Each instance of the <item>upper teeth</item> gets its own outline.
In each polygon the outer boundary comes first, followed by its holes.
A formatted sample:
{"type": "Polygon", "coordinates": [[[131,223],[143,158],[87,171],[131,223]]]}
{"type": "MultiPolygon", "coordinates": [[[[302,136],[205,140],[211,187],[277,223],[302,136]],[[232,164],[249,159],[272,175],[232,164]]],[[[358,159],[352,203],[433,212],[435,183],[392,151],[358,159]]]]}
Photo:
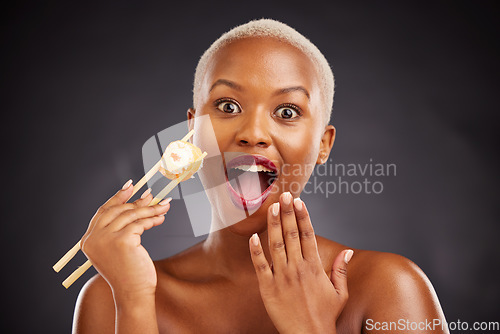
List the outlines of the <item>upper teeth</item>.
{"type": "Polygon", "coordinates": [[[245,171],[256,172],[262,171],[267,172],[273,172],[273,170],[265,167],[261,165],[239,165],[232,168],[243,170],[245,171]]]}

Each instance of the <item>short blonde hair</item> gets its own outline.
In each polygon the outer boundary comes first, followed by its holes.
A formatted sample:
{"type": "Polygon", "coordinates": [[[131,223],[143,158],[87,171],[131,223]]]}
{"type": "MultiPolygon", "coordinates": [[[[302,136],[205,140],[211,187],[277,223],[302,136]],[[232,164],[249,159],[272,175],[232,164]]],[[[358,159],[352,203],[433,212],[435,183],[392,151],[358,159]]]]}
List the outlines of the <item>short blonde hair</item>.
{"type": "Polygon", "coordinates": [[[323,121],[325,126],[329,123],[333,106],[334,88],[334,77],[333,72],[327,60],[317,47],[304,36],[289,26],[281,22],[271,19],[262,18],[257,20],[252,20],[244,24],[235,27],[223,34],[215,41],[211,45],[203,54],[200,59],[196,68],[193,86],[193,107],[197,109],[200,88],[209,63],[215,53],[223,47],[231,42],[248,37],[271,37],[287,43],[297,48],[305,54],[312,61],[316,68],[320,80],[323,111],[323,121]]]}

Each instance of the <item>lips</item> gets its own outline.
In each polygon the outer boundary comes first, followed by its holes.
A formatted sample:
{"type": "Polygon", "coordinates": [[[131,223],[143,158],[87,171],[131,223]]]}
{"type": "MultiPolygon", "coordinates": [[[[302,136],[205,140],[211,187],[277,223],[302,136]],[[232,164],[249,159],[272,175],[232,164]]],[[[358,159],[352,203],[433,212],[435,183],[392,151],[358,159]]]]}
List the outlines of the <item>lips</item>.
{"type": "Polygon", "coordinates": [[[266,157],[259,155],[249,155],[248,154],[238,156],[226,163],[226,183],[229,195],[234,205],[243,210],[251,210],[258,209],[270,194],[273,185],[278,176],[278,169],[274,163],[266,157]]]}

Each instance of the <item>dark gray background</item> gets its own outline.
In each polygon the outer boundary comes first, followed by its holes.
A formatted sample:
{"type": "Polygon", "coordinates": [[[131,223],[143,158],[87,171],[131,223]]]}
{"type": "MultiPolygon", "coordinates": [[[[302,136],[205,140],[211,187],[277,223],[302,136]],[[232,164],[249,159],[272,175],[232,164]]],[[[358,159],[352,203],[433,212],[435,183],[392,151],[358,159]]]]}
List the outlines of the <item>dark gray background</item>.
{"type": "MultiPolygon", "coordinates": [[[[126,1],[114,5],[97,2],[68,3],[61,1],[20,2],[2,10],[2,129],[3,165],[2,226],[4,312],[1,326],[13,333],[69,333],[78,290],[94,272],[93,268],[67,291],[59,284],[85,259],[81,254],[57,275],[50,267],[79,239],[96,209],[130,177],[137,181],[143,174],[141,146],[153,134],[184,120],[186,110],[191,104],[194,69],[201,54],[223,32],[250,19],[268,17],[288,23],[315,43],[331,63],[336,77],[336,94],[332,121],[338,131],[332,157],[334,163],[396,163],[398,175],[382,178],[385,190],[379,195],[336,194],[326,199],[322,194],[303,196],[312,214],[318,234],[354,247],[398,253],[416,262],[426,273],[436,288],[448,321],[499,321],[500,273],[499,269],[498,214],[499,159],[497,150],[499,70],[498,7],[494,1],[334,2],[295,1],[269,2],[251,1],[244,5],[237,1],[221,3],[192,1],[145,3],[126,1]]],[[[205,237],[193,238],[183,202],[175,201],[164,225],[146,234],[144,242],[154,259],[172,255],[205,237]]]]}

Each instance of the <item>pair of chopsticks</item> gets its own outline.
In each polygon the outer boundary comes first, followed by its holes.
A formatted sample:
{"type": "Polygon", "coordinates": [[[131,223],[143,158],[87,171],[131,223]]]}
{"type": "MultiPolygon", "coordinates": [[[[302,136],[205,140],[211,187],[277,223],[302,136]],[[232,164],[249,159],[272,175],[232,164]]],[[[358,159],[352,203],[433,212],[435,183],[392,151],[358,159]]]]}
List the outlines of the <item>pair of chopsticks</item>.
{"type": "MultiPolygon", "coordinates": [[[[191,163],[192,167],[173,180],[153,198],[149,206],[155,205],[160,202],[163,198],[167,196],[169,192],[173,190],[177,184],[183,180],[193,169],[195,163],[203,159],[208,154],[205,152],[197,159],[191,163]]],[[[81,240],[80,240],[53,266],[54,271],[59,272],[77,253],[81,248],[81,240]]],[[[84,264],[74,271],[62,284],[66,289],[70,287],[82,274],[92,266],[90,260],[87,260],[84,264]]],[[[134,187],[131,197],[138,192],[159,169],[164,155],[141,179],[134,187]]],[[[184,141],[188,141],[190,137],[194,134],[194,130],[191,130],[185,137],[180,140],[184,141]]]]}

